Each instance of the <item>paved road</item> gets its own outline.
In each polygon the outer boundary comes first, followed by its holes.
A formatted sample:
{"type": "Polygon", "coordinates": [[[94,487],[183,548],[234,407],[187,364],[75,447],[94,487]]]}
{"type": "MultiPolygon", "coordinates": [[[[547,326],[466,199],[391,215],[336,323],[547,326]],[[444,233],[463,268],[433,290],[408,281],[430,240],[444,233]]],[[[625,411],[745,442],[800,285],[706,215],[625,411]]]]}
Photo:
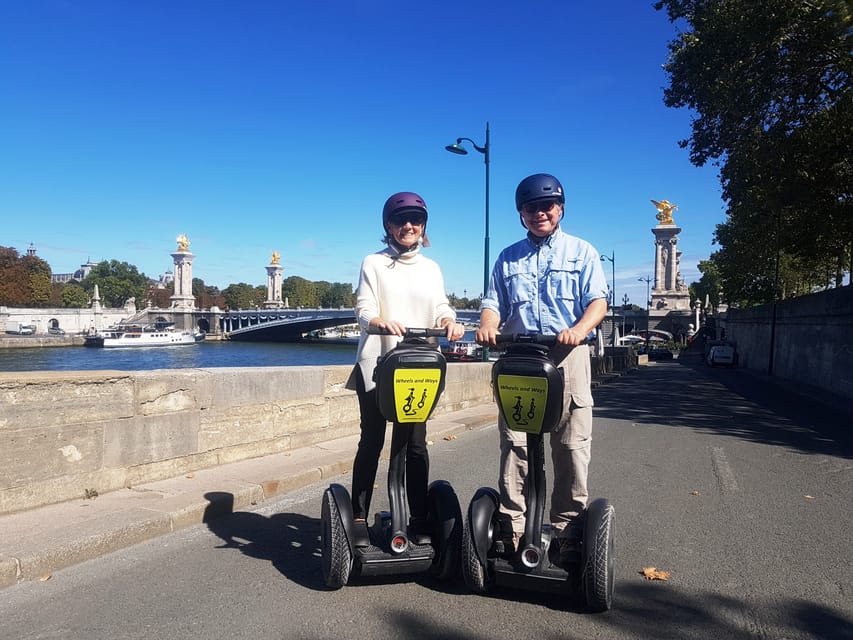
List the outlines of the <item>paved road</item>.
{"type": "MultiPolygon", "coordinates": [[[[445,585],[419,576],[369,580],[332,592],[324,589],[319,569],[318,536],[321,484],[285,496],[255,512],[241,512],[55,573],[49,581],[21,583],[0,592],[0,639],[10,639],[253,638],[442,638],[465,640],[504,638],[665,638],[757,638],[818,639],[853,638],[853,573],[851,569],[853,446],[848,416],[819,406],[739,370],[715,370],[678,362],[653,365],[598,389],[592,477],[593,494],[609,497],[616,507],[617,581],[614,609],[607,614],[589,615],[578,600],[515,592],[471,596],[461,584],[445,585]],[[672,573],[668,581],[646,581],[639,572],[650,565],[672,573]]],[[[491,426],[432,444],[432,477],[450,479],[465,505],[477,486],[495,484],[496,432],[491,426]]]]}

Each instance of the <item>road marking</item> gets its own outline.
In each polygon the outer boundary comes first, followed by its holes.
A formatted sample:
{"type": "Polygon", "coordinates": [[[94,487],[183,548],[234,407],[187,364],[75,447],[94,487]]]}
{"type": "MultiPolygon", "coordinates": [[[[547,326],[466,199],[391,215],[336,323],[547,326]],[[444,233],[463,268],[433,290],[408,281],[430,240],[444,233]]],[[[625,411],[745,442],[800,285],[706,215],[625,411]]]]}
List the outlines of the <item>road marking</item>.
{"type": "Polygon", "coordinates": [[[714,472],[723,494],[739,492],[739,488],[733,472],[728,462],[723,447],[712,447],[712,463],[714,468],[714,472]]]}

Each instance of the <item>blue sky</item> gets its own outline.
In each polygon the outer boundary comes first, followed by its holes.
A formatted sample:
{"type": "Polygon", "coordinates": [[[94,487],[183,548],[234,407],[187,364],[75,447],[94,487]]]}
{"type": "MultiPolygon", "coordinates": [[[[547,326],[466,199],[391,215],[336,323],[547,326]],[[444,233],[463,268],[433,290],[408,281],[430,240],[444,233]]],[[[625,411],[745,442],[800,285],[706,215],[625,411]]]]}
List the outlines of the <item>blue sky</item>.
{"type": "Polygon", "coordinates": [[[171,267],[176,235],[186,233],[195,256],[193,275],[221,288],[235,281],[263,285],[272,251],[280,252],[284,275],[355,284],[362,256],[381,248],[381,208],[389,194],[407,189],[422,194],[430,208],[428,254],[442,266],[448,293],[475,297],[483,289],[484,155],[453,156],[443,148],[462,136],[484,145],[486,121],[490,126],[490,259],[524,234],[512,201],[517,183],[532,172],[554,173],[568,193],[564,229],[591,242],[602,254],[615,255],[616,294],[642,306],[647,286],[637,278],[653,275],[655,209],[650,198],[677,203],[682,275],[689,283],[699,278],[697,262],[710,256],[715,225],[725,220],[716,167],[694,168],[677,142],[689,135],[690,113],[662,105],[667,44],[678,32],[648,0],[522,2],[381,0],[308,2],[261,0],[127,0],[0,0],[0,244],[25,251],[31,242],[56,273],[72,271],[88,260],[126,260],[154,279],[171,267]]]}

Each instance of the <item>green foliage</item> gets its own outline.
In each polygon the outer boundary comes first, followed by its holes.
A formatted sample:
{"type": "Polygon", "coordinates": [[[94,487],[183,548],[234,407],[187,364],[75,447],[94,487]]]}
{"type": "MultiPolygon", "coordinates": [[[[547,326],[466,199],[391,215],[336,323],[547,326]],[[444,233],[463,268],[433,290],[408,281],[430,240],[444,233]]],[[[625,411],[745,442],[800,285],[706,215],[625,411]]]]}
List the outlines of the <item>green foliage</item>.
{"type": "Polygon", "coordinates": [[[231,310],[242,309],[249,309],[254,307],[256,303],[255,296],[255,287],[246,283],[232,284],[221,291],[224,298],[226,307],[231,310]]]}
{"type": "Polygon", "coordinates": [[[456,309],[463,309],[478,310],[480,306],[480,298],[475,298],[459,297],[452,293],[448,295],[449,304],[456,309]]]}
{"type": "Polygon", "coordinates": [[[106,307],[122,307],[129,298],[134,297],[138,305],[142,303],[148,290],[148,278],[143,274],[138,272],[136,266],[114,260],[104,261],[94,266],[89,274],[81,283],[85,291],[91,296],[94,290],[94,285],[98,285],[101,304],[106,307]]]}
{"type": "Polygon", "coordinates": [[[289,307],[297,307],[314,308],[318,307],[320,302],[319,295],[316,284],[303,278],[296,276],[292,276],[283,280],[282,285],[282,299],[287,300],[289,307]]]}
{"type": "Polygon", "coordinates": [[[89,297],[85,290],[80,285],[74,284],[66,284],[62,289],[61,295],[62,305],[68,308],[84,308],[88,306],[89,302],[89,297]]]}
{"type": "Polygon", "coordinates": [[[691,283],[690,288],[691,301],[698,300],[703,306],[707,297],[712,308],[717,308],[721,301],[721,290],[719,266],[716,261],[716,252],[707,260],[699,261],[698,268],[702,275],[698,282],[691,283]]]}
{"type": "Polygon", "coordinates": [[[700,166],[711,160],[719,165],[723,196],[728,202],[727,221],[716,228],[715,240],[722,248],[712,256],[728,303],[753,304],[842,284],[844,271],[850,271],[853,242],[853,159],[853,95],[850,85],[853,74],[853,19],[849,0],[766,0],[759,9],[752,0],[661,0],[654,7],[665,8],[671,20],[687,26],[669,46],[670,56],[665,68],[671,79],[663,100],[670,107],[687,107],[695,112],[691,137],[679,144],[689,148],[691,162],[700,166]]]}

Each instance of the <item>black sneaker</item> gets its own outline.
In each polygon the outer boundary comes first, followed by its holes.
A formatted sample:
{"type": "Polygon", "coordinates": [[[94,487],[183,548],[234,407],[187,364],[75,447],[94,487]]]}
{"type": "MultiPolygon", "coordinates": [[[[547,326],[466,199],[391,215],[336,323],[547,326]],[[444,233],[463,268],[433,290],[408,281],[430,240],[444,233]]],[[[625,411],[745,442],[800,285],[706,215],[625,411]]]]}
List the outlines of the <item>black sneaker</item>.
{"type": "Polygon", "coordinates": [[[431,537],[429,524],[426,518],[411,518],[409,528],[412,540],[416,545],[427,545],[431,544],[431,537]]]}
{"type": "Polygon", "coordinates": [[[355,519],[353,522],[353,547],[365,547],[370,546],[369,530],[365,519],[355,519]]]}
{"type": "Polygon", "coordinates": [[[582,516],[578,516],[569,523],[558,538],[561,564],[573,564],[580,561],[582,540],[583,540],[584,524],[582,516]]]}

